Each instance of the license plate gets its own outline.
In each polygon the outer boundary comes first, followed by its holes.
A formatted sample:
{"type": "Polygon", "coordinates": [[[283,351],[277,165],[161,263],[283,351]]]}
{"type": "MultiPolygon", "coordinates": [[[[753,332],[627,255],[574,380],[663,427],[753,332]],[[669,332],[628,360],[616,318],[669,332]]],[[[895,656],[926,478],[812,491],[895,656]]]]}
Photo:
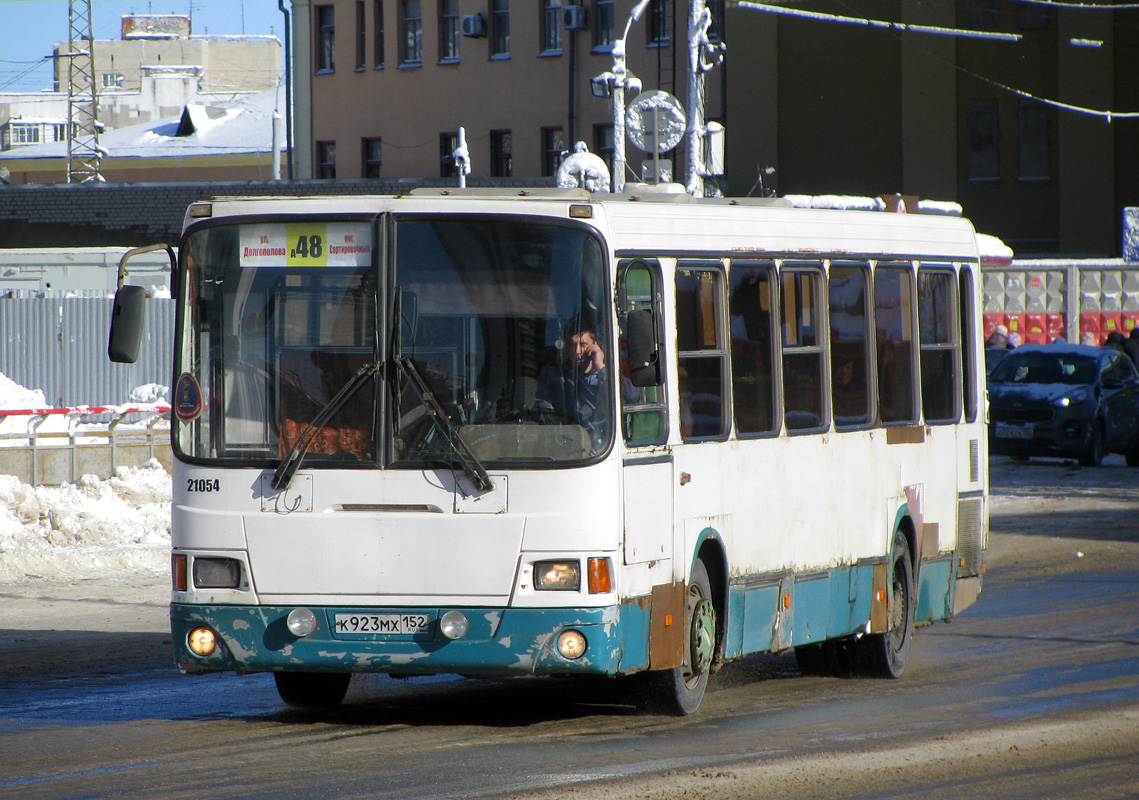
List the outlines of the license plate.
{"type": "Polygon", "coordinates": [[[430,633],[432,620],[430,615],[422,613],[412,613],[408,614],[335,614],[335,633],[340,634],[421,634],[430,633]]]}
{"type": "Polygon", "coordinates": [[[1033,437],[1033,429],[1031,425],[1025,426],[1014,426],[998,425],[995,429],[994,433],[996,438],[1009,439],[1031,440],[1033,437]]]}

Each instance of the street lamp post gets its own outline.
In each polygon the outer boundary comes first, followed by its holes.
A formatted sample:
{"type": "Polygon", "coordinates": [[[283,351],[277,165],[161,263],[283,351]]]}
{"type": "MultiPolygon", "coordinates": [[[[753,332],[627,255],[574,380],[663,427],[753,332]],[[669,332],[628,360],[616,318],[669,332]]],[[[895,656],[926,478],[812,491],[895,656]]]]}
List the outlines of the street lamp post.
{"type": "Polygon", "coordinates": [[[640,91],[641,83],[627,68],[626,49],[627,39],[632,23],[640,19],[651,0],[640,0],[632,10],[624,28],[621,38],[615,41],[612,48],[613,66],[611,73],[604,73],[591,81],[594,95],[601,97],[608,95],[612,97],[613,117],[613,168],[612,191],[616,193],[624,189],[625,157],[625,93],[627,89],[636,92],[640,91]]]}

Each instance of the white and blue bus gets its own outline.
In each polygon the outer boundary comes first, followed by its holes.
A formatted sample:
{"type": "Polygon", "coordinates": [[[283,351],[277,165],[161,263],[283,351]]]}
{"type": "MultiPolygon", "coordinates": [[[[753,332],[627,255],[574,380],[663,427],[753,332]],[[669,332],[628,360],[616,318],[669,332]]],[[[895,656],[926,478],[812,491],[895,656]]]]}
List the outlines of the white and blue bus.
{"type": "MultiPolygon", "coordinates": [[[[682,715],[697,710],[711,670],[740,655],[791,650],[808,671],[901,676],[916,625],[950,619],[981,594],[987,526],[987,452],[977,244],[969,222],[949,216],[799,209],[779,200],[699,199],[664,193],[592,195],[582,190],[485,191],[418,190],[402,197],[218,198],[189,207],[172,284],[179,306],[174,375],[171,623],[177,661],[186,673],[270,671],[289,704],[325,706],[341,702],[353,673],[500,675],[640,675],[656,705],[682,715]]],[[[129,360],[140,330],[138,286],[119,291],[111,358],[129,360]]]]}

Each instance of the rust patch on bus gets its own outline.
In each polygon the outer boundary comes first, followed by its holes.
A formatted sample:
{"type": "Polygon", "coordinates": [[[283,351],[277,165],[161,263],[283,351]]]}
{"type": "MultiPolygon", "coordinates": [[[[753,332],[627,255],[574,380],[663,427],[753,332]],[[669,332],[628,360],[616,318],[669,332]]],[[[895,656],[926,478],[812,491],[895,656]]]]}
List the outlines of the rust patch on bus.
{"type": "Polygon", "coordinates": [[[652,605],[650,613],[650,632],[649,649],[650,669],[655,670],[682,666],[685,641],[685,598],[687,592],[685,582],[653,586],[652,605]]]}
{"type": "Polygon", "coordinates": [[[920,554],[922,559],[933,558],[939,554],[940,547],[939,536],[939,524],[935,522],[933,523],[924,523],[922,527],[922,533],[920,554]]]}
{"type": "Polygon", "coordinates": [[[890,575],[891,565],[887,563],[873,564],[872,581],[873,586],[870,620],[870,633],[886,633],[889,628],[889,605],[892,599],[890,575]]]}
{"type": "Polygon", "coordinates": [[[925,427],[921,425],[914,425],[908,426],[886,427],[886,433],[887,445],[902,444],[920,444],[925,442],[925,427]]]}

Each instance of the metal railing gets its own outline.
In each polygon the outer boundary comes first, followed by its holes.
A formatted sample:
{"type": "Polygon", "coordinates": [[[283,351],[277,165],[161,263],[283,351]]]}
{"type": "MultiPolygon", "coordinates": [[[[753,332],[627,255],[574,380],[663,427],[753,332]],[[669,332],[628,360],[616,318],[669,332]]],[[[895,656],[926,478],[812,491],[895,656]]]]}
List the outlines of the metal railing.
{"type": "Polygon", "coordinates": [[[25,484],[55,486],[76,482],[84,475],[91,474],[103,479],[112,477],[119,467],[138,467],[156,458],[169,473],[173,461],[168,428],[170,406],[162,404],[144,404],[132,406],[31,409],[0,409],[0,474],[16,475],[25,484]]]}

